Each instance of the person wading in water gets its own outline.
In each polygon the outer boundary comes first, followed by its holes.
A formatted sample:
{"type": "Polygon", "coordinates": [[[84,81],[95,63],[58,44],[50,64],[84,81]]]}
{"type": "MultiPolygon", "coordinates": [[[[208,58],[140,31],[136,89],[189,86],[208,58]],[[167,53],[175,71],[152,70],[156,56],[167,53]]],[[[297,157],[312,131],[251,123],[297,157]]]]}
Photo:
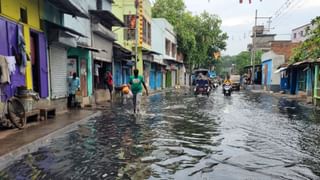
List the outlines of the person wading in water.
{"type": "Polygon", "coordinates": [[[142,93],[143,87],[144,87],[146,91],[146,95],[148,96],[148,90],[144,81],[144,80],[143,76],[139,75],[139,70],[137,69],[134,70],[134,75],[130,77],[130,79],[129,84],[131,85],[131,89],[133,96],[133,103],[134,113],[138,112],[138,113],[140,112],[140,108],[142,93]]]}

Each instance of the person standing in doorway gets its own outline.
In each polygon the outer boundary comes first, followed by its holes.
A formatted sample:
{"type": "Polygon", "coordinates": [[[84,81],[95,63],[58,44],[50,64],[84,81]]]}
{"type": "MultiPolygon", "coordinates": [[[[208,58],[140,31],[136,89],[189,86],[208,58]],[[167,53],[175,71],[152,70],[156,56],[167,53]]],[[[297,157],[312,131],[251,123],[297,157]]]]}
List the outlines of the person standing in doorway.
{"type": "Polygon", "coordinates": [[[139,75],[139,70],[137,69],[134,70],[134,75],[130,77],[130,79],[129,84],[131,85],[131,89],[133,96],[133,103],[134,113],[139,112],[140,112],[140,105],[141,101],[142,93],[143,88],[144,87],[146,91],[147,97],[148,95],[148,90],[144,81],[144,80],[143,76],[139,75]],[[142,84],[143,86],[142,88],[142,84]]]}
{"type": "Polygon", "coordinates": [[[80,90],[80,81],[78,77],[77,78],[77,73],[74,72],[72,76],[69,80],[68,85],[69,85],[69,89],[68,104],[67,102],[68,108],[69,108],[73,107],[75,103],[75,95],[77,90],[80,90]]]}
{"type": "Polygon", "coordinates": [[[110,97],[110,101],[112,101],[112,97],[113,87],[113,78],[111,72],[108,71],[106,75],[106,80],[107,88],[109,89],[110,97]]]}

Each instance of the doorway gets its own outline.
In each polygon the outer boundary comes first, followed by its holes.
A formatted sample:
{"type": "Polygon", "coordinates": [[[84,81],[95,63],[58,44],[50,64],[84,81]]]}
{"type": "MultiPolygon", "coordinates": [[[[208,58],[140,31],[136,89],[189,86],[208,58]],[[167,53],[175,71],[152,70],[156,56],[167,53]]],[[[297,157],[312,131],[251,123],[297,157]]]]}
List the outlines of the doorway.
{"type": "Polygon", "coordinates": [[[39,50],[39,39],[38,34],[31,32],[30,35],[30,44],[31,56],[32,74],[33,90],[38,93],[40,93],[40,72],[40,67],[39,50]]]}
{"type": "Polygon", "coordinates": [[[80,87],[82,94],[83,97],[87,97],[88,96],[87,83],[87,60],[85,59],[81,59],[80,62],[80,87]]]}

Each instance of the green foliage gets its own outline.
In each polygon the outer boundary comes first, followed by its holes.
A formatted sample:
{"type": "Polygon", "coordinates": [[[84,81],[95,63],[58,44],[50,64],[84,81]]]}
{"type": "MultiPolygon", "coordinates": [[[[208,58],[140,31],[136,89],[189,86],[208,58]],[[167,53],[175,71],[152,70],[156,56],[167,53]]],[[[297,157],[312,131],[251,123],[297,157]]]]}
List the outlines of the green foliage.
{"type": "MultiPolygon", "coordinates": [[[[234,56],[222,56],[220,63],[215,64],[218,74],[225,74],[229,72],[229,69],[233,66],[231,65],[235,65],[235,71],[237,74],[241,74],[245,73],[244,68],[244,67],[252,65],[251,64],[251,52],[247,51],[244,51],[234,56]]],[[[255,65],[261,64],[261,59],[262,53],[261,51],[257,51],[255,55],[255,65]]]]}
{"type": "Polygon", "coordinates": [[[310,36],[307,40],[302,43],[296,48],[294,49],[294,53],[291,59],[291,61],[292,63],[309,59],[317,60],[316,59],[320,58],[320,16],[313,19],[311,23],[315,26],[315,29],[310,32],[310,36]]]}
{"type": "Polygon", "coordinates": [[[164,18],[168,20],[174,27],[177,34],[178,47],[178,51],[183,53],[185,56],[185,60],[192,65],[198,67],[204,67],[209,68],[208,66],[214,64],[214,60],[212,56],[213,51],[220,51],[226,49],[226,39],[228,38],[227,34],[222,32],[220,28],[221,26],[221,20],[218,16],[207,13],[209,12],[204,12],[199,15],[193,15],[185,9],[185,5],[183,0],[157,0],[154,5],[152,10],[152,14],[154,18],[164,18]]]}

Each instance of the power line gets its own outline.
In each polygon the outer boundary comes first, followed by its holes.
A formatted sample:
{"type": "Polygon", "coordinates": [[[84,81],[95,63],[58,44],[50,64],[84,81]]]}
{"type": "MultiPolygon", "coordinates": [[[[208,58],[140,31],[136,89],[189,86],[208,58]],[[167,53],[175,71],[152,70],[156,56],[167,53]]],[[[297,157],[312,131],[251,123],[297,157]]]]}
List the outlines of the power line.
{"type": "Polygon", "coordinates": [[[288,0],[278,9],[273,17],[273,24],[279,25],[279,23],[283,20],[282,16],[283,17],[288,13],[293,10],[302,3],[304,3],[303,1],[295,0],[288,0]]]}

